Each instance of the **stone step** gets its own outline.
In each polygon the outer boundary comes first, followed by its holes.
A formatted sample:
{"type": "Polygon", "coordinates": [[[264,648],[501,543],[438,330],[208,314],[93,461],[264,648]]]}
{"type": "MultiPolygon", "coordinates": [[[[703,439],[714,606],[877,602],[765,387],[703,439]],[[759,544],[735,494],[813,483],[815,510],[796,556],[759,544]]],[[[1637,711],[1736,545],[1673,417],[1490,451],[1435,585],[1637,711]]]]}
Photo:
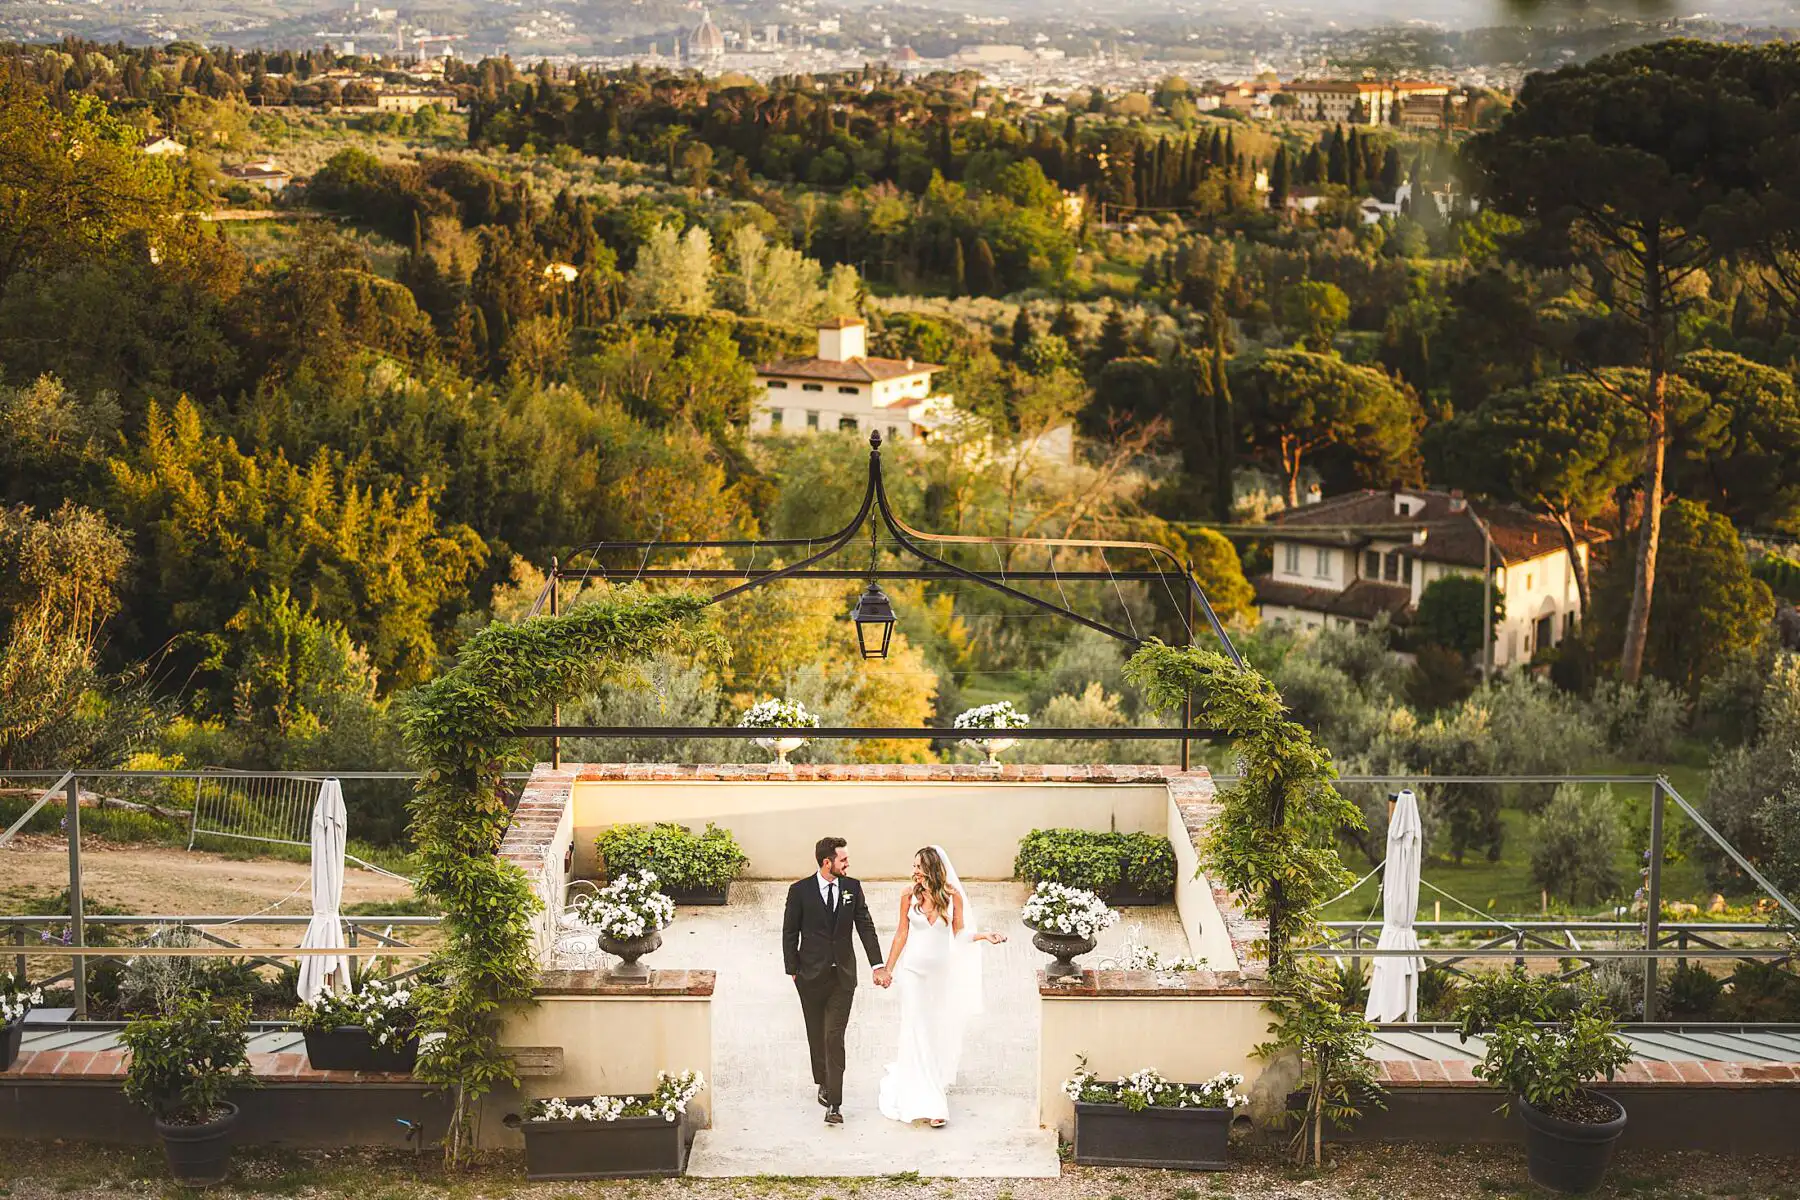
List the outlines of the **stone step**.
{"type": "Polygon", "coordinates": [[[871,1113],[847,1112],[845,1126],[827,1126],[817,1114],[809,1121],[769,1121],[755,1126],[701,1130],[693,1144],[687,1174],[698,1177],[719,1178],[773,1175],[832,1178],[889,1176],[914,1172],[926,1178],[1055,1178],[1061,1173],[1056,1136],[1043,1129],[996,1128],[980,1119],[956,1122],[934,1130],[922,1125],[902,1125],[871,1113]]]}

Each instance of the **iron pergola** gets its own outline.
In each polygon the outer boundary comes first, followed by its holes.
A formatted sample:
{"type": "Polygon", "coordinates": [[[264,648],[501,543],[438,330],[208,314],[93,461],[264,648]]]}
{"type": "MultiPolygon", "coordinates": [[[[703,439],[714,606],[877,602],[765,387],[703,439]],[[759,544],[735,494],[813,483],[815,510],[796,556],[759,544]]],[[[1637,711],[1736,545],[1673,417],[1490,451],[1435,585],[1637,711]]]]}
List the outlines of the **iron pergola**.
{"type": "MultiPolygon", "coordinates": [[[[738,580],[710,598],[709,604],[724,602],[751,590],[789,579],[862,580],[868,585],[854,608],[859,648],[866,658],[884,657],[894,617],[881,580],[967,582],[1120,641],[1135,650],[1147,640],[1135,628],[1123,629],[1069,607],[1063,583],[1160,583],[1174,603],[1190,645],[1195,643],[1198,616],[1228,658],[1242,666],[1242,659],[1194,575],[1193,568],[1164,546],[1144,541],[931,534],[911,527],[894,510],[884,485],[880,431],[870,434],[867,484],[859,509],[839,531],[821,538],[684,541],[602,541],[579,546],[571,557],[586,556],[590,565],[577,571],[552,560],[546,584],[528,615],[558,612],[558,583],[567,579],[650,581],[738,580]],[[985,571],[968,568],[926,548],[981,545],[995,550],[1042,549],[1049,554],[1049,568],[985,571]],[[749,551],[751,566],[651,566],[652,555],[668,552],[749,551]],[[866,569],[827,564],[867,527],[871,562],[866,569]],[[1100,553],[1104,569],[1055,567],[1057,552],[1100,553]],[[1104,557],[1109,550],[1149,556],[1149,568],[1114,570],[1104,557]],[[895,555],[910,555],[919,565],[880,565],[880,530],[888,532],[895,555]],[[1055,583],[1063,603],[1016,587],[1017,583],[1055,583]],[[635,568],[611,570],[601,562],[605,555],[627,553],[639,559],[635,568]],[[765,550],[773,559],[798,550],[804,556],[784,566],[753,567],[765,550]],[[870,637],[880,638],[878,654],[870,652],[870,637]]],[[[970,732],[949,728],[835,727],[780,729],[727,726],[573,726],[561,724],[560,709],[553,709],[551,725],[522,727],[521,736],[550,738],[553,764],[560,765],[560,744],[563,737],[620,738],[854,738],[958,740],[970,732]]],[[[1006,731],[1013,739],[1128,740],[1180,741],[1181,768],[1191,766],[1191,743],[1219,737],[1217,730],[1192,729],[1192,696],[1184,704],[1180,728],[1025,728],[1006,731]]]]}

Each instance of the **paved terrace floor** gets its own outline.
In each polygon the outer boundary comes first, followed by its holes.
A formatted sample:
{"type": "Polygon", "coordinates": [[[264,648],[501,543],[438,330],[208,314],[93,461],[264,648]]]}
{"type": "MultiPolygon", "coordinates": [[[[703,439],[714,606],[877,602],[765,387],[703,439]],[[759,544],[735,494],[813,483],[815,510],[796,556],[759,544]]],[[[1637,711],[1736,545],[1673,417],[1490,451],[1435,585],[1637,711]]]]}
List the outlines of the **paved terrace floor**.
{"type": "MultiPolygon", "coordinates": [[[[871,986],[864,965],[847,1037],[844,1127],[826,1127],[814,1095],[802,1016],[793,986],[783,971],[779,933],[787,883],[739,882],[728,907],[683,909],[654,959],[661,968],[710,968],[718,971],[713,1003],[714,1041],[713,1128],[698,1135],[688,1171],[699,1176],[789,1175],[877,1176],[910,1171],[940,1177],[1055,1177],[1059,1169],[1055,1135],[1037,1126],[1038,972],[1048,960],[1034,948],[1017,915],[1030,889],[1016,883],[969,883],[979,927],[1004,932],[1010,939],[1000,947],[984,946],[984,1011],[969,1031],[960,1086],[951,1093],[951,1122],[943,1129],[903,1125],[882,1118],[877,1107],[878,1084],[898,1042],[898,993],[871,986]]],[[[1172,906],[1129,909],[1083,961],[1090,968],[1121,954],[1128,938],[1168,955],[1187,955],[1187,943],[1172,906]]],[[[892,941],[902,883],[865,884],[884,950],[892,941]]]]}

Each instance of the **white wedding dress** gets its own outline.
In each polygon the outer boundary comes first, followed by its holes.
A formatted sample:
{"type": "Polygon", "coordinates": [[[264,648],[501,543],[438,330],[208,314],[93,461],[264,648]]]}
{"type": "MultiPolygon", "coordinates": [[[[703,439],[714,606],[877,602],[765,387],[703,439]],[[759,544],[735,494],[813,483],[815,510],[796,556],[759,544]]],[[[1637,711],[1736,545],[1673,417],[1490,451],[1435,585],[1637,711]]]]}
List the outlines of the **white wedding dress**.
{"type": "Polygon", "coordinates": [[[894,972],[892,985],[897,992],[901,1011],[897,1059],[888,1065],[879,1089],[879,1108],[884,1117],[901,1122],[948,1120],[947,1090],[956,1083],[967,1020],[981,1009],[980,962],[972,939],[974,928],[967,896],[950,867],[950,885],[963,896],[963,934],[954,935],[949,914],[936,921],[929,921],[915,898],[907,910],[908,933],[900,965],[894,972]]]}

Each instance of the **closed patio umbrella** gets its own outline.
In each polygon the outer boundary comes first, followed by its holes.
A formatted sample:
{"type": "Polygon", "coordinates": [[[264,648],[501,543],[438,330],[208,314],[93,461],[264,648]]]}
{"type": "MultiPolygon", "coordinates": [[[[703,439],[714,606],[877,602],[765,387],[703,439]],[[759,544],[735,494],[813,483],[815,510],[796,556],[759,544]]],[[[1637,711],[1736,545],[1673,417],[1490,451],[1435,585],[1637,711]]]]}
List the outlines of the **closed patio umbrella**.
{"type": "MultiPolygon", "coordinates": [[[[301,944],[302,948],[330,948],[344,945],[340,908],[345,867],[346,815],[340,781],[330,778],[324,782],[314,810],[311,827],[311,878],[312,916],[301,944]]],[[[349,985],[349,963],[343,955],[301,956],[297,991],[302,1001],[311,1001],[326,989],[345,991],[349,985]]]]}
{"type": "MultiPolygon", "coordinates": [[[[1383,922],[1377,948],[1384,950],[1417,950],[1419,945],[1414,927],[1420,881],[1422,828],[1415,795],[1411,790],[1402,790],[1390,815],[1382,890],[1383,922]]],[[[1419,957],[1397,955],[1375,959],[1365,1016],[1372,1021],[1416,1020],[1418,980],[1424,965],[1419,957]]]]}

